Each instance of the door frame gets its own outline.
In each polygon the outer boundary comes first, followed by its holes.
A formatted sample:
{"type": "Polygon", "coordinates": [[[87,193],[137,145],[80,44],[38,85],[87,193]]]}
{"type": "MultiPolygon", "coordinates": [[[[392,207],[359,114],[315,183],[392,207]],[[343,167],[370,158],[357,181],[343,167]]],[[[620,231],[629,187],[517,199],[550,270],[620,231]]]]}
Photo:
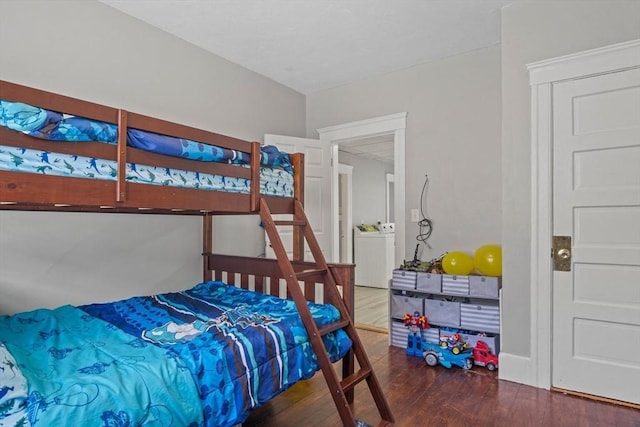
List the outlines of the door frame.
{"type": "Polygon", "coordinates": [[[353,166],[338,163],[338,170],[339,176],[343,176],[345,181],[345,187],[346,193],[343,198],[342,212],[343,222],[343,232],[344,236],[339,236],[339,244],[342,244],[341,240],[344,240],[344,244],[346,259],[343,261],[341,254],[340,247],[338,247],[338,254],[335,259],[339,262],[353,263],[353,242],[352,235],[353,231],[352,192],[352,186],[353,166]]]}
{"type": "Polygon", "coordinates": [[[599,75],[640,67],[640,39],[527,64],[530,75],[532,128],[531,147],[531,218],[532,222],[531,237],[531,264],[530,281],[531,293],[530,366],[531,378],[521,378],[526,373],[511,372],[525,383],[548,389],[552,387],[552,291],[553,281],[552,260],[550,256],[553,227],[552,215],[553,179],[552,146],[553,141],[552,100],[553,84],[560,81],[599,75]]]}
{"type": "Polygon", "coordinates": [[[405,253],[405,190],[405,140],[407,111],[394,114],[317,129],[321,141],[325,141],[331,144],[332,148],[333,175],[332,184],[333,253],[335,258],[339,251],[338,208],[338,168],[334,166],[340,162],[338,152],[340,144],[350,139],[387,135],[393,135],[394,145],[394,174],[402,178],[396,180],[394,198],[396,224],[395,229],[395,256],[394,265],[400,265],[405,253]]]}
{"type": "Polygon", "coordinates": [[[394,206],[395,207],[394,203],[391,203],[390,193],[392,193],[392,187],[395,194],[395,173],[392,174],[390,173],[385,174],[386,188],[385,197],[386,195],[386,211],[385,222],[389,223],[394,222],[395,220],[395,211],[393,211],[394,206]],[[392,220],[392,211],[393,213],[393,221],[392,220]]]}

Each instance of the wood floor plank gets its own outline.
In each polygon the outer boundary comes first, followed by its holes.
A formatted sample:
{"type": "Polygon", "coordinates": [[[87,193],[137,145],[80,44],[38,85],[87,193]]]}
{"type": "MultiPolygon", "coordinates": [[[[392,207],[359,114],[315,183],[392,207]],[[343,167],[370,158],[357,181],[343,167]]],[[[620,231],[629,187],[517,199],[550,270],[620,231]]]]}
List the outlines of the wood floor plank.
{"type": "MultiPolygon", "coordinates": [[[[396,420],[396,427],[434,426],[477,427],[529,427],[640,427],[640,411],[632,408],[536,388],[498,379],[497,372],[491,372],[478,366],[467,372],[458,368],[428,367],[422,358],[408,355],[402,348],[388,347],[388,335],[359,329],[359,333],[396,420]]],[[[301,382],[253,412],[243,427],[297,427],[301,426],[332,427],[342,425],[321,373],[311,379],[301,382]]],[[[361,383],[356,388],[355,415],[371,424],[378,424],[377,412],[365,384],[361,383]]]]}

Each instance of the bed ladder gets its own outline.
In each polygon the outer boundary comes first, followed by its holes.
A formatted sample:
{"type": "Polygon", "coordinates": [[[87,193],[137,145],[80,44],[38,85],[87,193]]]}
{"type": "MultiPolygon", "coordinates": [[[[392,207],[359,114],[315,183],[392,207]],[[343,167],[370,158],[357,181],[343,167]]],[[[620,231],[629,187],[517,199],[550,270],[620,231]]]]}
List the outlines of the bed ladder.
{"type": "MultiPolygon", "coordinates": [[[[293,220],[274,220],[265,198],[260,198],[260,216],[277,259],[281,272],[287,283],[287,288],[296,305],[311,342],[328,387],[344,426],[362,425],[355,417],[348,396],[358,383],[366,380],[369,390],[376,405],[381,419],[378,426],[391,426],[394,420],[388,404],[345,304],[338,290],[336,280],[323,255],[304,211],[302,204],[295,200],[293,220]],[[342,328],[353,342],[352,349],[359,366],[359,370],[340,380],[331,362],[321,337],[342,328]],[[340,312],[340,320],[320,328],[315,324],[298,281],[314,279],[325,284],[325,293],[330,301],[340,312]],[[294,240],[298,234],[301,244],[305,239],[315,261],[315,269],[300,271],[295,271],[280,237],[277,226],[294,226],[294,240]],[[299,234],[295,233],[297,227],[299,234]]],[[[304,244],[300,249],[304,252],[304,244]]]]}

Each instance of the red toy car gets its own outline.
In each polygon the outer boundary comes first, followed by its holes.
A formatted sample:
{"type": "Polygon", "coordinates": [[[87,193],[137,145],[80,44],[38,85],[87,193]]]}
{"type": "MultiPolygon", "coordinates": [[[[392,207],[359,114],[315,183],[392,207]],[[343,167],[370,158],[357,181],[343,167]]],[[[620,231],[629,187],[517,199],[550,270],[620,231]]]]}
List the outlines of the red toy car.
{"type": "Polygon", "coordinates": [[[475,365],[483,366],[487,368],[488,370],[493,371],[498,368],[498,357],[494,354],[492,352],[488,345],[484,341],[478,340],[473,350],[473,360],[475,365]]]}

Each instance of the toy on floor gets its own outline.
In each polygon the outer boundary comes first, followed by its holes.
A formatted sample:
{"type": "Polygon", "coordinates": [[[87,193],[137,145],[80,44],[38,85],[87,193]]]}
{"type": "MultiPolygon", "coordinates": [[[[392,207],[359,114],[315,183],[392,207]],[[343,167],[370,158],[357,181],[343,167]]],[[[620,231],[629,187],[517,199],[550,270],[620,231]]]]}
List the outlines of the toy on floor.
{"type": "Polygon", "coordinates": [[[490,371],[495,371],[498,367],[498,356],[492,353],[491,349],[485,342],[480,340],[476,344],[473,351],[473,356],[474,364],[477,365],[486,367],[490,371]]]}
{"type": "Polygon", "coordinates": [[[462,336],[458,333],[455,333],[449,336],[440,336],[440,347],[448,349],[456,355],[468,349],[469,346],[467,342],[462,340],[462,336]]]}
{"type": "Polygon", "coordinates": [[[439,364],[447,368],[450,368],[455,365],[467,370],[472,368],[473,364],[473,358],[471,352],[463,352],[455,355],[451,350],[444,349],[437,344],[424,342],[423,345],[424,349],[423,356],[428,366],[435,366],[439,364]]]}
{"type": "Polygon", "coordinates": [[[403,320],[404,325],[409,328],[409,332],[406,353],[410,355],[421,357],[423,352],[422,347],[423,340],[421,331],[424,329],[429,328],[429,325],[426,316],[422,315],[417,310],[413,314],[405,313],[403,320]]]}
{"type": "Polygon", "coordinates": [[[464,346],[464,350],[459,350],[458,344],[461,340],[449,340],[441,341],[440,345],[432,343],[422,342],[422,348],[424,349],[423,356],[428,366],[435,366],[439,364],[447,368],[454,366],[458,366],[466,370],[471,369],[474,365],[483,366],[492,372],[498,368],[498,356],[493,354],[489,346],[483,340],[478,340],[474,348],[468,348],[468,344],[464,346]],[[451,346],[449,341],[453,342],[453,346],[451,346]]]}

